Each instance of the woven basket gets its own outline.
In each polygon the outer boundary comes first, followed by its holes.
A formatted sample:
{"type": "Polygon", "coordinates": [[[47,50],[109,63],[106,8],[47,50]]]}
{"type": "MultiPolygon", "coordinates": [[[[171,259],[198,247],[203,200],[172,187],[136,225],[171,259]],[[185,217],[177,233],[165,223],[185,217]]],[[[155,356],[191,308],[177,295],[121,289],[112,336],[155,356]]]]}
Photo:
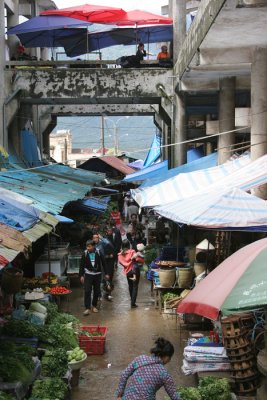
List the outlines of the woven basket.
{"type": "Polygon", "coordinates": [[[178,281],[177,279],[178,287],[181,288],[190,288],[191,284],[192,284],[193,274],[193,268],[189,267],[191,268],[179,268],[178,271],[178,281]]]}
{"type": "Polygon", "coordinates": [[[159,269],[159,272],[160,286],[168,288],[173,286],[175,282],[176,278],[176,270],[174,269],[165,270],[159,269]]]}

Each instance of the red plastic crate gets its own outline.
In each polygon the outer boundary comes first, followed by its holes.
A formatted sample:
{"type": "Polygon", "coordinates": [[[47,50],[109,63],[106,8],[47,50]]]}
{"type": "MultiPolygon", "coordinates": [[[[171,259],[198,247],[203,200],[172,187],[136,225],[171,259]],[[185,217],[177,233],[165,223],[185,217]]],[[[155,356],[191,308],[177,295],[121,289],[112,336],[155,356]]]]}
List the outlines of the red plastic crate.
{"type": "Polygon", "coordinates": [[[79,334],[79,344],[80,348],[84,350],[87,355],[99,355],[104,354],[105,350],[105,344],[107,331],[107,327],[103,326],[83,326],[82,325],[81,330],[91,333],[93,333],[98,332],[102,334],[102,336],[94,336],[90,337],[79,334]]]}

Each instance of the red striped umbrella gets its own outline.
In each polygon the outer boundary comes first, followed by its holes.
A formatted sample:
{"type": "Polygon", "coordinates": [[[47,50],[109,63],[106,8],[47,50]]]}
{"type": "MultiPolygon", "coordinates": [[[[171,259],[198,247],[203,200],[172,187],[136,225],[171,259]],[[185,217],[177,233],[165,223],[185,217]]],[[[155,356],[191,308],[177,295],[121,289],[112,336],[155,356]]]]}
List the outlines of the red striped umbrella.
{"type": "Polygon", "coordinates": [[[266,266],[267,254],[267,238],[252,243],[240,249],[225,260],[191,291],[191,292],[179,305],[177,309],[178,313],[191,313],[200,315],[213,320],[217,319],[220,313],[227,315],[247,310],[252,310],[261,308],[267,306],[267,270],[266,266]]]}
{"type": "Polygon", "coordinates": [[[49,10],[42,12],[41,15],[55,15],[68,17],[82,20],[94,23],[98,23],[102,24],[109,23],[107,24],[113,23],[123,18],[126,13],[123,9],[119,8],[86,4],[62,9],[49,10]]]}

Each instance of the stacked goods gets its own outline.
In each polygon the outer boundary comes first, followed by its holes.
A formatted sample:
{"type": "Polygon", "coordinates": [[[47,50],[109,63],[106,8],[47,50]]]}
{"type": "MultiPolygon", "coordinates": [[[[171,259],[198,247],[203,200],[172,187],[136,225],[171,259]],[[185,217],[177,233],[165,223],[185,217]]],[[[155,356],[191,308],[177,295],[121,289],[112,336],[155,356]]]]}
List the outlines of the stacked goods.
{"type": "Polygon", "coordinates": [[[68,391],[68,387],[66,383],[60,378],[47,378],[49,379],[41,380],[36,380],[34,383],[32,390],[32,394],[29,400],[52,400],[56,399],[60,400],[64,400],[68,391]]]}
{"type": "Polygon", "coordinates": [[[247,336],[247,330],[250,323],[247,317],[244,315],[244,324],[242,320],[242,315],[238,316],[231,316],[227,318],[223,318],[221,322],[224,340],[224,344],[232,367],[232,377],[235,382],[235,391],[239,396],[254,395],[256,392],[259,381],[258,371],[257,369],[256,358],[252,350],[252,346],[247,336]]]}
{"type": "Polygon", "coordinates": [[[164,308],[164,312],[167,312],[168,314],[168,310],[176,310],[176,309],[178,305],[190,292],[190,290],[184,289],[179,295],[175,293],[169,292],[163,294],[162,297],[163,304],[164,308]]]}

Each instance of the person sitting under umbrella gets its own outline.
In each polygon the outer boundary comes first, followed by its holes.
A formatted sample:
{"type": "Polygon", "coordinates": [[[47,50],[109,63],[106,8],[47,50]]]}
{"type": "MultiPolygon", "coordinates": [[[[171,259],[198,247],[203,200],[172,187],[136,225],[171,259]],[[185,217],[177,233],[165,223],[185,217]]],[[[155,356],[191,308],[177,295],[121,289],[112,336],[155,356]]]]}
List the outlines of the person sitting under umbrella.
{"type": "Polygon", "coordinates": [[[157,60],[168,59],[170,59],[170,55],[169,53],[166,45],[164,45],[161,47],[161,51],[157,56],[157,60]]]}

